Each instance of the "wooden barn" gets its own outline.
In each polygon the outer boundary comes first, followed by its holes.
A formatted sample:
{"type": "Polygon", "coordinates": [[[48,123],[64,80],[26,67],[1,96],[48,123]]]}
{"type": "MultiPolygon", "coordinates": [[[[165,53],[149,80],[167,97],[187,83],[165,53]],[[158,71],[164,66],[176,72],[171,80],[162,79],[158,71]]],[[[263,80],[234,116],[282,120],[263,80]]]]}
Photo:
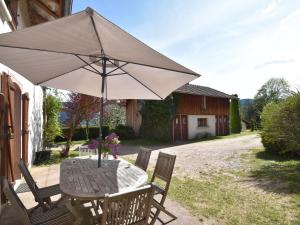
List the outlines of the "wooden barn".
{"type": "MultiPolygon", "coordinates": [[[[183,86],[175,91],[179,97],[176,112],[176,116],[171,127],[172,131],[172,137],[174,141],[179,140],[184,140],[204,137],[207,136],[220,136],[229,134],[229,123],[230,103],[230,99],[237,97],[230,95],[208,87],[188,84],[183,86]]],[[[139,112],[141,109],[141,101],[137,100],[128,100],[126,108],[126,117],[127,125],[132,127],[138,136],[142,120],[141,114],[139,112]]]]}

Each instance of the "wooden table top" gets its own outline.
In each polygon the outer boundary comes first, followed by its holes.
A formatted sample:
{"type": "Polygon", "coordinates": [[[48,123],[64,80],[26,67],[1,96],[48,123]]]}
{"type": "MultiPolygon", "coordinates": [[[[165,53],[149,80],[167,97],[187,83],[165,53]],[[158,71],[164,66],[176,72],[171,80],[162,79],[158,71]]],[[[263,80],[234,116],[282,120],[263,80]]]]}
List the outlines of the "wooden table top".
{"type": "Polygon", "coordinates": [[[139,168],[123,160],[106,160],[102,161],[101,168],[97,168],[97,159],[81,158],[76,158],[65,160],[61,163],[60,174],[60,188],[63,193],[71,197],[78,199],[98,199],[102,198],[107,194],[112,194],[114,193],[128,191],[141,186],[147,182],[148,176],[146,172],[139,168]]]}

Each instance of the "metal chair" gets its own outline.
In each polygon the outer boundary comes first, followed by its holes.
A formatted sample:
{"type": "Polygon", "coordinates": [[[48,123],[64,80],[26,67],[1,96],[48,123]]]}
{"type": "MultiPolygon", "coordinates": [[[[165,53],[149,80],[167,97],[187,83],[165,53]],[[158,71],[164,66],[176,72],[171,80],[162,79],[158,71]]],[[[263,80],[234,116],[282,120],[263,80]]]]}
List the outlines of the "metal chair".
{"type": "Polygon", "coordinates": [[[144,225],[148,224],[148,220],[150,215],[150,210],[153,197],[154,189],[150,184],[144,187],[127,193],[109,195],[104,198],[103,206],[101,218],[101,225],[113,225],[117,224],[128,225],[144,225]]]}
{"type": "Polygon", "coordinates": [[[21,201],[12,187],[8,182],[6,178],[1,178],[3,187],[3,191],[6,197],[7,198],[14,209],[22,224],[23,225],[49,225],[74,224],[74,218],[72,214],[70,213],[66,207],[63,207],[55,208],[46,212],[41,213],[37,214],[30,214],[25,207],[21,201]]]}
{"type": "Polygon", "coordinates": [[[39,188],[30,173],[23,159],[22,158],[19,162],[19,168],[27,184],[31,191],[34,196],[35,200],[38,204],[36,207],[42,207],[44,211],[45,211],[52,207],[56,205],[59,201],[55,204],[51,201],[51,196],[55,196],[56,195],[61,194],[59,184],[41,188],[39,188]]]}
{"type": "Polygon", "coordinates": [[[154,171],[151,181],[152,183],[156,181],[158,179],[164,182],[164,187],[159,186],[158,184],[154,183],[155,191],[154,195],[160,195],[160,200],[158,200],[154,199],[153,202],[152,207],[156,208],[156,212],[152,212],[151,215],[152,219],[150,224],[153,225],[157,219],[161,221],[163,223],[158,217],[161,211],[162,212],[163,212],[172,218],[171,220],[166,223],[168,223],[172,221],[177,219],[178,218],[164,207],[164,203],[166,199],[170,184],[176,159],[176,156],[160,152],[158,156],[157,162],[154,171]]]}
{"type": "Polygon", "coordinates": [[[135,166],[136,166],[144,170],[145,172],[147,169],[150,158],[151,154],[151,150],[146,148],[140,147],[140,150],[137,157],[135,162],[135,166]]]}

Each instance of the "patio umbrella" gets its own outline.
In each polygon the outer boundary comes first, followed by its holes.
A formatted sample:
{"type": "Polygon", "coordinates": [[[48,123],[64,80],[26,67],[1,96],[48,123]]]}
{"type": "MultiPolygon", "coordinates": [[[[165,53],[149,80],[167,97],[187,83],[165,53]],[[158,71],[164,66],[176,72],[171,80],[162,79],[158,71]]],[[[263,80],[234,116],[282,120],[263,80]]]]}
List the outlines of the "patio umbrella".
{"type": "MultiPolygon", "coordinates": [[[[198,77],[198,74],[162,55],[103,17],[90,8],[83,11],[60,19],[13,32],[0,35],[0,62],[6,65],[20,74],[36,85],[46,86],[99,97],[101,98],[101,109],[102,111],[104,98],[109,99],[155,99],[160,100],[165,98],[174,90],[198,77]]],[[[102,137],[103,113],[100,113],[100,140],[102,137]]],[[[98,153],[98,165],[101,166],[101,151],[98,153]]]]}

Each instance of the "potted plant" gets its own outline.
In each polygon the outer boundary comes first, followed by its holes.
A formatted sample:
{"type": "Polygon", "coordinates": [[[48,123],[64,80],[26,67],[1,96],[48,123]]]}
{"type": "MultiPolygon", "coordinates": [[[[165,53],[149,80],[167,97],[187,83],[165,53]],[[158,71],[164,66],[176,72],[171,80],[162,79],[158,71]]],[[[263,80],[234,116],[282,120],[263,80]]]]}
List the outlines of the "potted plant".
{"type": "MultiPolygon", "coordinates": [[[[120,143],[119,137],[116,133],[112,133],[105,137],[105,139],[100,142],[100,145],[101,151],[103,155],[103,159],[108,159],[108,155],[111,153],[116,160],[118,155],[119,155],[119,151],[120,143]]],[[[88,146],[89,146],[90,149],[97,149],[99,146],[99,141],[94,139],[93,139],[88,146]]]]}

